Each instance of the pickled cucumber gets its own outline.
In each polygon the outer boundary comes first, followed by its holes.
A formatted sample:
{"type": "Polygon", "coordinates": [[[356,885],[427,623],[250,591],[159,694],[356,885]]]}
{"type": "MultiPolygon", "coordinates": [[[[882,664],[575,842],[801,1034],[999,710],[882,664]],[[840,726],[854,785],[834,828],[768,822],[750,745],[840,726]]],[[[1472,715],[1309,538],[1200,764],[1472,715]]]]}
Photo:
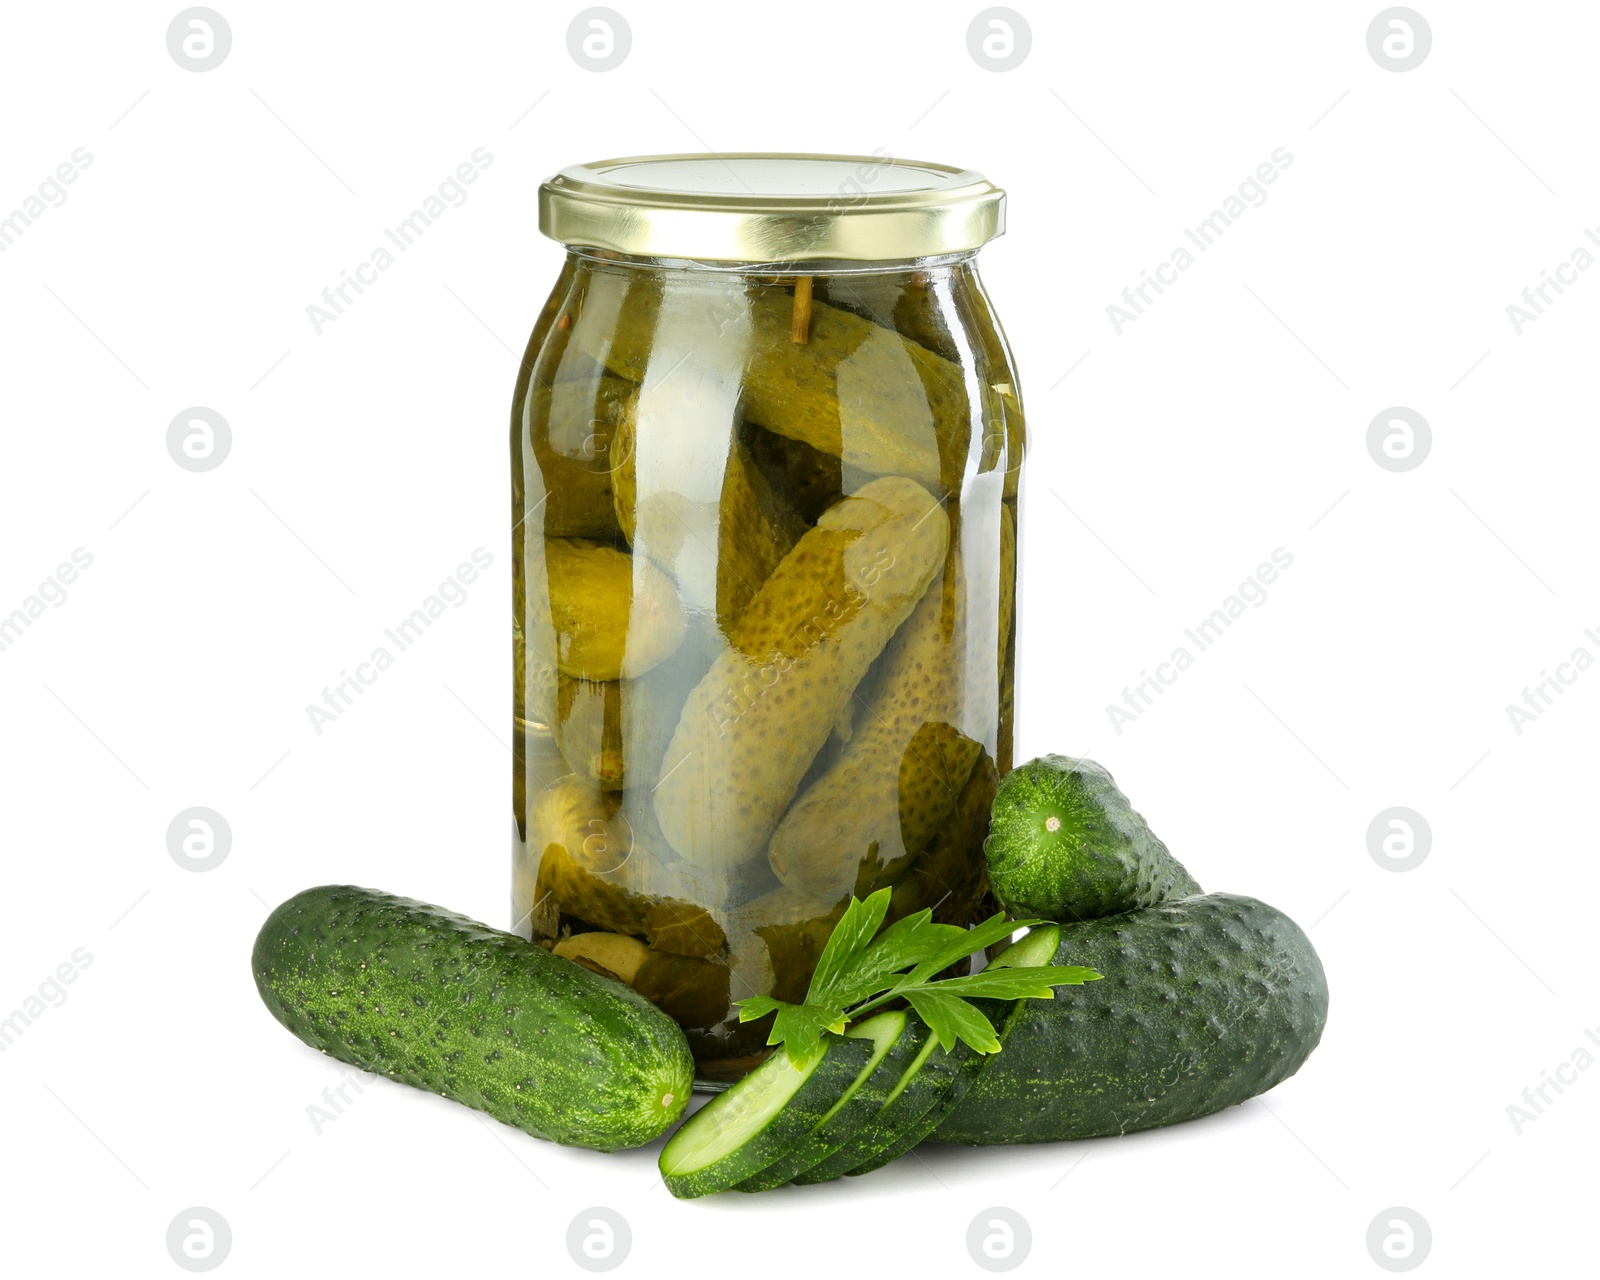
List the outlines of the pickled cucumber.
{"type": "Polygon", "coordinates": [[[893,331],[958,367],[978,366],[984,384],[981,390],[985,430],[979,473],[1005,466],[1005,497],[1015,498],[1025,444],[1025,421],[1010,352],[975,269],[945,273],[924,271],[850,274],[818,279],[815,297],[893,331]]]}
{"type": "Polygon", "coordinates": [[[784,289],[758,290],[750,300],[753,328],[746,378],[746,414],[753,423],[801,441],[871,474],[906,476],[933,490],[958,488],[971,428],[968,393],[960,367],[890,330],[841,309],[813,302],[809,343],[796,344],[788,337],[793,296],[784,289]]]}
{"type": "Polygon", "coordinates": [[[718,527],[717,585],[717,619],[725,633],[735,625],[759,590],[806,530],[806,524],[796,512],[781,501],[758,467],[745,444],[735,438],[725,473],[718,527]]]}
{"type": "Polygon", "coordinates": [[[545,555],[548,589],[529,592],[529,613],[535,624],[552,628],[556,639],[556,666],[564,675],[601,681],[641,675],[675,652],[685,637],[688,621],[670,578],[648,560],[595,542],[579,539],[545,538],[545,555]]]}
{"type": "Polygon", "coordinates": [[[640,789],[646,802],[630,805],[630,820],[642,818],[646,827],[654,826],[647,793],[658,777],[661,760],[688,695],[710,667],[713,656],[725,643],[717,633],[713,619],[690,617],[687,636],[675,653],[639,677],[614,681],[586,681],[563,675],[556,676],[557,686],[547,721],[566,766],[557,772],[575,772],[608,792],[630,787],[640,789]]]}
{"type": "Polygon", "coordinates": [[[773,834],[768,855],[773,870],[785,885],[818,898],[830,898],[855,886],[859,870],[870,876],[922,850],[947,823],[982,746],[955,727],[961,683],[956,665],[959,646],[952,643],[960,592],[947,592],[935,583],[891,641],[864,694],[854,734],[833,768],[792,805],[773,834]]]}
{"type": "Polygon", "coordinates": [[[705,907],[666,897],[655,903],[645,914],[643,928],[651,947],[658,951],[689,957],[710,958],[720,953],[727,940],[722,927],[705,907]]]}
{"type": "Polygon", "coordinates": [[[997,648],[998,662],[1003,673],[1015,618],[1015,599],[1017,556],[1017,546],[1015,516],[1011,507],[1003,504],[1000,509],[1001,522],[1000,535],[1000,590],[999,605],[1000,617],[999,640],[997,648]]]}
{"type": "Polygon", "coordinates": [[[540,933],[552,933],[555,913],[571,915],[596,927],[620,933],[642,936],[652,903],[634,889],[629,864],[635,852],[633,836],[626,822],[617,821],[616,799],[571,776],[554,781],[534,798],[528,816],[528,847],[539,860],[535,889],[536,927],[540,933]]]}
{"type": "MultiPolygon", "coordinates": [[[[936,921],[963,925],[971,923],[988,886],[982,849],[1000,776],[994,761],[983,751],[975,763],[946,826],[933,839],[926,850],[893,882],[889,915],[894,919],[925,908],[931,910],[936,921]]],[[[857,897],[882,886],[878,879],[865,879],[856,886],[857,897]]]]}
{"type": "Polygon", "coordinates": [[[815,966],[827,941],[848,903],[848,894],[831,904],[820,902],[806,894],[787,888],[779,888],[748,904],[739,914],[741,924],[762,940],[767,948],[775,980],[770,995],[793,1004],[803,1001],[815,966]]]}
{"type": "Polygon", "coordinates": [[[783,287],[753,286],[746,292],[730,281],[647,276],[631,280],[596,271],[588,296],[588,306],[606,319],[589,330],[584,348],[623,378],[634,381],[671,377],[675,364],[661,366],[661,344],[655,341],[663,314],[671,307],[677,337],[688,319],[709,320],[708,339],[744,349],[744,411],[750,422],[797,440],[875,476],[903,475],[942,492],[958,488],[970,441],[971,417],[966,382],[960,367],[889,329],[842,309],[813,301],[808,342],[792,341],[793,293],[783,287]]]}
{"type": "Polygon", "coordinates": [[[852,468],[847,474],[840,459],[803,442],[750,425],[747,429],[747,442],[753,458],[775,490],[787,495],[802,519],[813,524],[849,490],[857,489],[870,478],[852,468]]]}
{"type": "Polygon", "coordinates": [[[635,990],[671,1016],[685,1029],[702,1029],[715,1027],[730,1015],[730,972],[726,965],[702,959],[651,950],[637,971],[631,984],[635,990]]]}
{"type": "MultiPolygon", "coordinates": [[[[945,826],[907,867],[863,869],[853,891],[859,898],[887,885],[892,889],[886,924],[926,908],[939,923],[971,924],[988,885],[981,851],[999,775],[987,752],[981,752],[945,826]]],[[[751,929],[766,944],[775,978],[771,995],[790,1002],[802,1002],[818,958],[850,899],[848,890],[831,901],[785,886],[763,895],[735,913],[735,927],[751,929]]]]}
{"type": "Polygon", "coordinates": [[[603,372],[592,379],[573,379],[529,390],[524,406],[524,424],[544,487],[543,495],[532,495],[537,511],[527,513],[535,530],[553,536],[614,540],[620,533],[612,491],[612,447],[637,393],[636,385],[603,372]]]}
{"type": "MultiPolygon", "coordinates": [[[[624,428],[622,460],[618,462],[613,494],[617,517],[628,539],[666,564],[682,563],[685,544],[702,543],[690,549],[697,570],[701,570],[714,541],[716,619],[724,632],[733,626],[758,590],[808,526],[798,512],[780,498],[743,441],[735,434],[730,446],[714,521],[708,517],[685,495],[659,490],[646,493],[641,521],[635,463],[628,434],[632,425],[624,428]]],[[[693,584],[680,583],[694,596],[693,584]]]]}
{"type": "Polygon", "coordinates": [[[637,501],[637,405],[635,404],[619,419],[618,432],[610,453],[611,471],[609,482],[615,522],[630,545],[637,541],[636,513],[637,501]]]}
{"type": "Polygon", "coordinates": [[[829,510],[778,566],[729,635],[730,645],[690,695],[663,760],[655,798],[655,815],[668,842],[685,860],[706,866],[736,866],[762,851],[812,761],[871,664],[926,591],[945,554],[950,524],[940,504],[921,486],[903,477],[875,480],[829,510]]]}
{"type": "Polygon", "coordinates": [[[825,278],[818,281],[815,295],[832,306],[844,309],[894,331],[949,361],[960,361],[961,351],[942,304],[948,295],[927,271],[854,273],[825,278]]]}
{"type": "Polygon", "coordinates": [[[622,703],[626,682],[584,680],[562,674],[558,678],[556,703],[548,722],[563,757],[571,770],[592,781],[603,790],[621,790],[624,784],[625,760],[622,732],[622,703]]]}
{"type": "Polygon", "coordinates": [[[552,948],[554,954],[573,961],[630,986],[638,971],[649,955],[649,950],[644,943],[633,937],[609,932],[588,932],[564,938],[552,948]]]}
{"type": "Polygon", "coordinates": [[[728,1015],[730,974],[726,965],[653,948],[634,937],[612,932],[596,931],[571,935],[557,942],[551,950],[557,955],[630,986],[687,1028],[713,1027],[728,1015]]]}
{"type": "Polygon", "coordinates": [[[1010,505],[1002,504],[1001,581],[1001,623],[1000,640],[997,651],[1000,668],[1000,700],[998,708],[998,767],[1002,777],[1012,769],[1015,736],[1014,699],[1016,642],[1013,634],[1015,627],[1017,571],[1017,542],[1015,509],[1010,505]]]}
{"type": "Polygon", "coordinates": [[[671,875],[676,864],[663,856],[650,831],[637,831],[617,794],[604,792],[576,775],[556,780],[536,796],[529,815],[529,846],[540,859],[535,890],[536,901],[548,910],[540,919],[542,933],[554,933],[553,913],[566,915],[601,929],[646,939],[654,950],[705,959],[723,951],[727,936],[709,908],[700,903],[719,896],[699,880],[671,875]],[[695,891],[694,901],[659,892],[665,884],[695,891]]]}
{"type": "Polygon", "coordinates": [[[633,935],[642,935],[644,917],[650,906],[647,900],[629,890],[583,868],[573,857],[565,844],[549,843],[540,852],[535,890],[535,932],[548,937],[558,931],[560,915],[568,915],[603,929],[633,935]]]}

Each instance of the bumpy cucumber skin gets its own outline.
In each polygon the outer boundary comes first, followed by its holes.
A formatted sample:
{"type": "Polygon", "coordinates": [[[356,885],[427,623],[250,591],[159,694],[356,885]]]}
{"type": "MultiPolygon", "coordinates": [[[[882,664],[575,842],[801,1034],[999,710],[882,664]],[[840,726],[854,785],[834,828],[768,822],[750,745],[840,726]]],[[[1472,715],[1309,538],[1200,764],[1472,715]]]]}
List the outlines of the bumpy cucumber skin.
{"type": "Polygon", "coordinates": [[[261,998],[275,1017],[301,1040],[344,1062],[456,1100],[537,1137],[603,1151],[640,1146],[658,1137],[683,1113],[695,1071],[686,1040],[675,1023],[634,991],[514,936],[417,901],[355,886],[322,886],[299,893],[272,911],[256,939],[251,966],[261,998]]]}
{"type": "Polygon", "coordinates": [[[1048,754],[1014,769],[1002,780],[993,808],[991,832],[984,844],[991,886],[998,900],[1015,916],[1037,916],[1064,922],[1094,919],[1201,893],[1202,889],[1155,835],[1116,785],[1110,773],[1094,761],[1048,754]],[[1054,832],[1046,825],[1054,819],[1059,823],[1054,832]]]}
{"type": "MultiPolygon", "coordinates": [[[[771,1165],[812,1131],[864,1068],[872,1053],[871,1041],[829,1035],[823,1060],[769,1121],[767,1125],[726,1156],[690,1173],[668,1173],[667,1166],[669,1147],[663,1150],[660,1164],[664,1182],[671,1195],[685,1200],[730,1189],[771,1165]]],[[[718,1100],[714,1100],[678,1132],[684,1134],[718,1100]]]]}
{"type": "Polygon", "coordinates": [[[972,1145],[1041,1142],[1117,1135],[1198,1118],[1265,1092],[1297,1072],[1320,1040],[1327,1016],[1328,992],[1323,966],[1305,933],[1283,913],[1250,897],[1219,893],[1192,897],[1093,921],[1064,925],[1054,963],[1085,965],[1106,975],[1099,981],[1058,990],[1054,1000],[1021,1000],[1003,1035],[1003,1050],[989,1058],[981,1076],[931,1137],[937,1142],[972,1145]]]}

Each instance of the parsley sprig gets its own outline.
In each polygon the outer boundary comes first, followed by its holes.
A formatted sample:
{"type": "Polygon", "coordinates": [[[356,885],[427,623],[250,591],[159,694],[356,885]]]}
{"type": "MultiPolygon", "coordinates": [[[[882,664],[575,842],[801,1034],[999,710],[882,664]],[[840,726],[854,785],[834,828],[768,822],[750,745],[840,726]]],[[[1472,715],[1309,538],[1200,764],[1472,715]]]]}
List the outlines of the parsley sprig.
{"type": "Polygon", "coordinates": [[[800,1066],[820,1051],[822,1032],[842,1033],[849,1022],[892,1000],[904,999],[929,1027],[947,1052],[960,1040],[979,1053],[995,1053],[1002,1047],[991,1022],[970,999],[1053,998],[1055,986],[1080,984],[1103,976],[1082,966],[992,966],[975,974],[934,981],[939,972],[1021,928],[1047,923],[1040,920],[1006,920],[1001,912],[972,929],[932,922],[930,910],[922,910],[878,932],[889,906],[890,890],[885,888],[860,901],[853,897],[822,951],[803,1004],[794,1004],[763,995],[739,1001],[741,1023],[776,1013],[767,1044],[784,1046],[790,1061],[800,1066]]]}

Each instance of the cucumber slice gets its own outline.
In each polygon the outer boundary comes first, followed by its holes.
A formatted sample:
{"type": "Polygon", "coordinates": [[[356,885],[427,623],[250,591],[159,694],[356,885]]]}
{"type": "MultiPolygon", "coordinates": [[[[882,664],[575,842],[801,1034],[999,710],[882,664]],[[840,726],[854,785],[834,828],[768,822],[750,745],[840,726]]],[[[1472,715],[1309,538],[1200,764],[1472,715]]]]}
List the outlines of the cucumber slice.
{"type": "Polygon", "coordinates": [[[760,1067],[711,1101],[680,1128],[663,1149],[658,1163],[666,1186],[673,1196],[688,1199],[729,1189],[777,1161],[818,1124],[862,1072],[873,1052],[872,1040],[824,1034],[821,1050],[800,1064],[791,1063],[786,1051],[776,1050],[760,1067]]]}
{"type": "MultiPolygon", "coordinates": [[[[934,1103],[920,1116],[901,1125],[868,1157],[847,1171],[847,1176],[860,1176],[889,1164],[924,1141],[954,1110],[981,1073],[988,1056],[973,1051],[964,1043],[958,1042],[952,1050],[935,1054],[950,1079],[934,1103]]],[[[992,1020],[1008,1011],[1011,1006],[1002,1002],[975,1001],[992,1020]]]]}
{"type": "Polygon", "coordinates": [[[735,1190],[751,1193],[781,1186],[829,1156],[881,1110],[889,1091],[896,1086],[924,1039],[916,1030],[918,1023],[901,1010],[879,1014],[844,1034],[871,1042],[871,1055],[860,1073],[815,1128],[801,1138],[789,1151],[756,1175],[736,1185],[735,1190]]]}
{"type": "Polygon", "coordinates": [[[988,963],[987,968],[1012,967],[1037,967],[1051,964],[1059,947],[1061,928],[1058,924],[1041,924],[1032,928],[1020,939],[1007,948],[988,963]]]}
{"type": "MultiPolygon", "coordinates": [[[[793,1180],[799,1184],[807,1184],[870,1171],[892,1161],[928,1137],[959,1104],[987,1056],[974,1054],[962,1043],[949,1053],[938,1050],[936,1039],[922,1027],[925,1039],[921,1049],[888,1097],[880,1113],[828,1157],[793,1180]]],[[[1031,966],[1051,963],[1059,945],[1060,927],[1051,924],[1037,926],[990,962],[990,967],[1031,966]]],[[[1008,1016],[1008,1006],[1000,1002],[984,1002],[990,1018],[1008,1016]]]]}
{"type": "Polygon", "coordinates": [[[918,1041],[916,1051],[899,1079],[890,1090],[880,1111],[823,1160],[791,1179],[799,1186],[832,1180],[844,1175],[872,1156],[903,1128],[912,1125],[937,1102],[954,1078],[948,1056],[939,1051],[936,1038],[920,1020],[913,1018],[911,1024],[918,1041]]]}

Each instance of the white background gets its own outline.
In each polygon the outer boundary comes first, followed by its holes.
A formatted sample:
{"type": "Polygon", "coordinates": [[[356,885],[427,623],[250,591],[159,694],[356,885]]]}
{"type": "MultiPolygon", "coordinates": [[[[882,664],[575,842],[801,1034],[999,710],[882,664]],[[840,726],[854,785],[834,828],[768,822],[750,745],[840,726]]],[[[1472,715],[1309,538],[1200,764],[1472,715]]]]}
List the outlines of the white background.
{"type": "Polygon", "coordinates": [[[1600,222],[1592,4],[1419,4],[1434,32],[1429,58],[1405,74],[1377,66],[1365,43],[1378,3],[1029,5],[1032,54],[1012,72],[980,68],[965,45],[977,5],[618,3],[632,27],[632,54],[613,72],[583,70],[565,43],[577,6],[219,4],[234,34],[227,61],[202,75],[178,67],[164,45],[175,5],[11,6],[0,51],[0,212],[17,207],[79,146],[93,161],[0,257],[0,614],[17,607],[79,546],[94,562],[0,658],[5,854],[0,1014],[22,1005],[78,947],[93,960],[0,1057],[8,1272],[175,1276],[164,1233],[185,1206],[216,1209],[234,1233],[223,1275],[481,1270],[580,1275],[564,1244],[574,1214],[604,1204],[632,1225],[624,1272],[805,1274],[870,1263],[908,1274],[978,1274],[963,1246],[973,1216],[1001,1204],[1031,1223],[1033,1274],[1375,1275],[1367,1224],[1396,1204],[1423,1214],[1434,1236],[1423,1274],[1542,1274],[1589,1265],[1600,1070],[1586,1070],[1518,1133],[1506,1111],[1600,1025],[1593,943],[1596,671],[1586,672],[1519,735],[1505,710],[1600,627],[1594,568],[1594,354],[1600,271],[1586,273],[1518,336],[1505,310],[1600,222]],[[1019,760],[1050,750],[1098,757],[1204,886],[1259,895],[1311,928],[1333,989],[1326,1039],[1299,1076],[1240,1109],[1164,1132],[1064,1146],[977,1151],[930,1147],[867,1179],[685,1205],[657,1184],[653,1148],[609,1157],[539,1142],[438,1099],[375,1082],[318,1135],[306,1112],[343,1073],[277,1027],[255,997],[246,956],[268,906],[315,882],[368,883],[507,924],[510,690],[507,412],[521,346],[561,257],[535,230],[537,183],[566,163],[659,150],[874,150],[977,167],[1010,191],[1008,232],[980,260],[1021,365],[1033,439],[1025,501],[1019,760]],[[448,615],[319,737],[304,710],[480,546],[495,563],[448,615]],[[1268,595],[1120,734],[1105,711],[1278,546],[1295,557],[1268,595]],[[440,221],[319,337],[305,310],[480,146],[494,161],[440,221]],[[1105,312],[1279,146],[1293,165],[1120,337],[1105,312]],[[195,404],[221,412],[234,434],[224,465],[195,475],[168,458],[167,423],[195,404]],[[220,868],[197,875],[167,855],[167,824],[194,804],[225,814],[234,846],[220,868]],[[1425,416],[1434,446],[1421,467],[1392,474],[1367,454],[1368,422],[1394,404],[1425,416]],[[1394,804],[1423,813],[1434,839],[1422,866],[1397,874],[1368,855],[1368,822],[1394,804]]]}

